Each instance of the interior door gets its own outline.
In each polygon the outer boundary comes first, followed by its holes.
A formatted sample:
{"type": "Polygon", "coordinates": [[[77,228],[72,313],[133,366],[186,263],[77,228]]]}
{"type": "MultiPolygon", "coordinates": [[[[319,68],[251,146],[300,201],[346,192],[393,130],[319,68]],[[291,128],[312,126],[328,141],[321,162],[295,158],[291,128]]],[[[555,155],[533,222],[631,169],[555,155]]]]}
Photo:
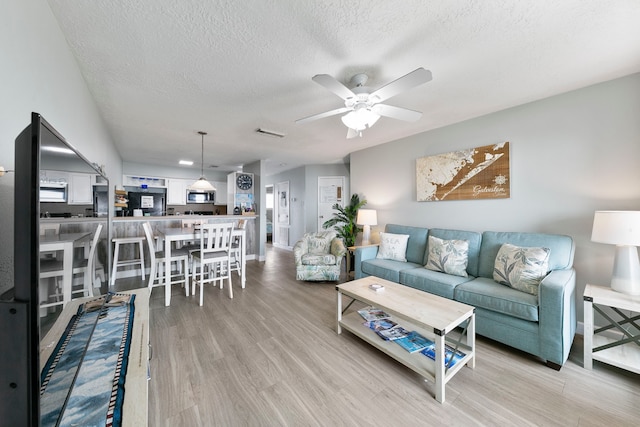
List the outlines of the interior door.
{"type": "Polygon", "coordinates": [[[335,211],[332,206],[337,203],[344,208],[345,188],[345,182],[346,178],[343,176],[331,176],[327,177],[318,177],[318,213],[317,230],[320,231],[324,230],[323,223],[331,218],[335,211]]]}

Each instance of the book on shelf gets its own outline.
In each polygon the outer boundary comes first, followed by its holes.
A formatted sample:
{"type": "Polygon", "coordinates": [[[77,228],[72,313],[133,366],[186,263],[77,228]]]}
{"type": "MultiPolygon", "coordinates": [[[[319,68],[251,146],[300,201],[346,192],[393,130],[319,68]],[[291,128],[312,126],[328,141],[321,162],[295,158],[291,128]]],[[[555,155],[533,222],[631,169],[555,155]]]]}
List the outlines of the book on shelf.
{"type": "Polygon", "coordinates": [[[398,344],[410,353],[414,353],[424,349],[433,344],[433,341],[426,338],[415,331],[411,331],[407,336],[394,340],[394,342],[398,344]]]}
{"type": "MultiPolygon", "coordinates": [[[[465,357],[465,353],[459,350],[454,352],[454,349],[448,345],[445,344],[445,359],[444,366],[453,367],[457,362],[461,360],[465,357]],[[451,361],[452,357],[453,358],[452,362],[451,361]],[[451,365],[449,366],[450,361],[451,365]]],[[[435,361],[435,343],[432,343],[431,345],[423,349],[421,353],[435,361]]]]}
{"type": "Polygon", "coordinates": [[[383,319],[389,319],[391,316],[382,310],[374,307],[368,307],[357,311],[366,321],[371,321],[383,319]]]}
{"type": "Polygon", "coordinates": [[[402,326],[398,325],[388,329],[376,330],[376,332],[379,336],[385,340],[390,341],[396,340],[408,336],[411,332],[402,327],[402,326]]]}

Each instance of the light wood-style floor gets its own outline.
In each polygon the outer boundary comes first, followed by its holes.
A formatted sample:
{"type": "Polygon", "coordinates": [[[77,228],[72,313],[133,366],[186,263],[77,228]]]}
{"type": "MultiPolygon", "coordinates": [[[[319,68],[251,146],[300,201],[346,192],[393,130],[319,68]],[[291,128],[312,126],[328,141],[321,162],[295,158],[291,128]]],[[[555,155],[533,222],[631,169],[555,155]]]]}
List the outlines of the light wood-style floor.
{"type": "MultiPolygon", "coordinates": [[[[229,299],[226,291],[211,287],[205,289],[204,306],[199,308],[197,297],[186,297],[179,285],[174,287],[171,307],[164,307],[163,290],[155,289],[151,296],[150,333],[153,349],[149,390],[149,426],[349,426],[380,425],[389,426],[428,425],[469,426],[637,426],[640,421],[640,376],[595,361],[593,372],[582,368],[582,337],[577,335],[569,360],[559,372],[546,367],[539,359],[481,337],[477,341],[476,369],[464,368],[447,384],[445,404],[440,404],[433,398],[433,387],[411,371],[347,332],[337,336],[335,331],[336,283],[309,283],[295,281],[292,252],[268,246],[266,262],[249,261],[247,287],[243,291],[234,276],[234,299],[229,299]]],[[[117,287],[136,287],[135,283],[122,281],[117,287]]]]}

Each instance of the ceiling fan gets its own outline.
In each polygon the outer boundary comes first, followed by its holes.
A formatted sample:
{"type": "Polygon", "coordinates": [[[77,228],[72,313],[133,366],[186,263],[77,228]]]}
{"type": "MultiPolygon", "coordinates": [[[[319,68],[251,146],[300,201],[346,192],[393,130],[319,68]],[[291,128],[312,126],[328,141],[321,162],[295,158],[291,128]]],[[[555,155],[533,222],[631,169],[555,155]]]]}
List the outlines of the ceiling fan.
{"type": "Polygon", "coordinates": [[[407,121],[415,121],[421,118],[421,112],[384,104],[382,102],[400,93],[432,80],[431,72],[423,68],[419,68],[372,92],[370,88],[364,86],[369,78],[366,74],[356,74],[350,79],[354,89],[348,88],[333,77],[326,74],[315,75],[312,80],[334,93],[345,101],[345,107],[317,114],[296,120],[296,123],[303,123],[340,114],[346,113],[341,119],[348,128],[347,138],[353,138],[357,136],[362,136],[362,131],[373,126],[381,116],[407,121]]]}

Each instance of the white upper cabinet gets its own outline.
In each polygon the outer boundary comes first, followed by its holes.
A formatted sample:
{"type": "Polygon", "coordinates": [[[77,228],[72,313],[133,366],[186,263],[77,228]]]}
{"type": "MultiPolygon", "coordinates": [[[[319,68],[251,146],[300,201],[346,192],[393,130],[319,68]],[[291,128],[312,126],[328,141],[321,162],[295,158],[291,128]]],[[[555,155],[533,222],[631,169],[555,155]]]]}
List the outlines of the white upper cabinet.
{"type": "Polygon", "coordinates": [[[69,178],[68,189],[69,193],[68,200],[68,204],[93,204],[93,185],[92,180],[93,176],[92,174],[78,173],[69,173],[69,178]]]}

